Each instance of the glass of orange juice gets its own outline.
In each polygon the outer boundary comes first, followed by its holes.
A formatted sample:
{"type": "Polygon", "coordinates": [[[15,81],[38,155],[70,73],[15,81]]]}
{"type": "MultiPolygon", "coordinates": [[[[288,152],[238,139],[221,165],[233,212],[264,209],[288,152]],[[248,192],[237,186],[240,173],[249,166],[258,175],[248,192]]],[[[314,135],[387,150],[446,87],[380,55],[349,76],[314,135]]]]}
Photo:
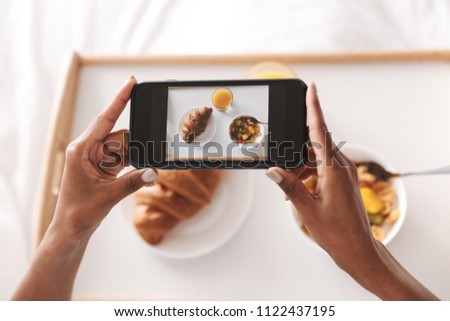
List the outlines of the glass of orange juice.
{"type": "Polygon", "coordinates": [[[233,95],[230,89],[223,87],[216,89],[213,93],[211,97],[212,104],[219,110],[226,110],[231,104],[233,100],[233,95]]]}
{"type": "Polygon", "coordinates": [[[284,64],[278,62],[272,61],[268,61],[255,65],[245,72],[244,78],[251,79],[265,79],[286,78],[297,78],[295,71],[290,67],[284,64]]]}

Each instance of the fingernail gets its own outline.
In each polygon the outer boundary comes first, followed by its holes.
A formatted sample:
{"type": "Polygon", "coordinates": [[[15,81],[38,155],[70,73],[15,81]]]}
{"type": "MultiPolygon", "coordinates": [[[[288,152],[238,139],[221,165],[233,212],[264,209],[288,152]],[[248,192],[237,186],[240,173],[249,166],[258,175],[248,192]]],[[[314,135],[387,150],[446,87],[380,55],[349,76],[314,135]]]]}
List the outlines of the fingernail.
{"type": "Polygon", "coordinates": [[[148,169],[142,174],[141,179],[146,183],[152,183],[154,181],[158,178],[158,174],[151,169],[148,169]]]}
{"type": "Polygon", "coordinates": [[[315,81],[311,82],[310,86],[316,95],[318,94],[318,92],[317,87],[315,82],[313,82],[315,81]]]}
{"type": "Polygon", "coordinates": [[[278,184],[282,182],[283,178],[281,174],[274,168],[271,168],[267,170],[265,174],[266,174],[266,176],[276,183],[278,184]]]}
{"type": "Polygon", "coordinates": [[[137,81],[134,75],[133,74],[131,75],[130,76],[127,81],[128,83],[130,81],[136,83],[137,81]]]}

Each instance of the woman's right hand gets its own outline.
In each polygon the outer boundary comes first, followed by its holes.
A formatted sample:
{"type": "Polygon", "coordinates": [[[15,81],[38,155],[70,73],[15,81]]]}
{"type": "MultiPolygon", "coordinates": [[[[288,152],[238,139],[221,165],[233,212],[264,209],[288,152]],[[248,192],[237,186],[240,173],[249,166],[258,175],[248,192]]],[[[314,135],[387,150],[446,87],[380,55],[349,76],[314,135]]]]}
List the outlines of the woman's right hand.
{"type": "Polygon", "coordinates": [[[316,87],[313,82],[308,89],[306,100],[308,119],[309,134],[316,165],[314,169],[304,167],[297,170],[287,170],[280,168],[270,168],[265,174],[282,188],[289,200],[293,203],[299,219],[309,232],[314,241],[330,254],[338,266],[350,274],[355,280],[382,299],[408,299],[413,300],[437,298],[410,275],[390,254],[382,244],[373,238],[360,192],[355,165],[339,150],[333,142],[324,119],[317,93],[316,87]],[[319,178],[315,191],[311,194],[301,181],[314,171],[319,178]]]}
{"type": "Polygon", "coordinates": [[[318,98],[315,83],[309,86],[307,94],[307,107],[309,134],[312,144],[310,150],[315,156],[315,169],[304,167],[298,170],[292,170],[288,171],[280,168],[272,168],[267,171],[267,176],[278,183],[296,209],[299,220],[304,224],[313,239],[332,256],[338,265],[345,265],[350,256],[353,261],[356,257],[363,256],[374,249],[376,241],[372,237],[369,224],[360,193],[357,178],[356,167],[343,153],[338,150],[332,140],[323,116],[318,98]],[[311,194],[300,180],[315,170],[319,179],[315,191],[311,194]]]}

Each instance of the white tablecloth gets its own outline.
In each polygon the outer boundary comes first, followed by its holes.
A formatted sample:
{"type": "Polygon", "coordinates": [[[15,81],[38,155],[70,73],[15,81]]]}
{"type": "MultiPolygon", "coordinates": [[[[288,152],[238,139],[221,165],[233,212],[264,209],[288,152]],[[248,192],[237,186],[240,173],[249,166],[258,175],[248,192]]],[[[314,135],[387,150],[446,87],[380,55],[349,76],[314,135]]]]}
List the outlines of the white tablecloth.
{"type": "Polygon", "coordinates": [[[379,0],[375,1],[347,0],[286,0],[282,1],[242,0],[213,1],[207,0],[157,0],[153,1],[85,0],[68,1],[50,0],[0,0],[0,142],[3,152],[0,162],[0,299],[8,299],[24,272],[29,261],[34,206],[43,158],[43,149],[49,123],[49,117],[56,86],[61,78],[64,56],[72,50],[88,53],[111,54],[207,54],[330,52],[335,51],[417,49],[450,49],[450,2],[445,0],[379,0]]]}

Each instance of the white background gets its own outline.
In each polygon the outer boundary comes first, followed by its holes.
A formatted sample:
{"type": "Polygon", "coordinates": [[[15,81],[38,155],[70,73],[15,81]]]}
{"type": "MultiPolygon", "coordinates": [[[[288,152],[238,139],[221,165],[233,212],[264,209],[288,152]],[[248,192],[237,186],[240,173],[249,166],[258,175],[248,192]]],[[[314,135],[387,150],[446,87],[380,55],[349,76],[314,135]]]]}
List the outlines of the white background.
{"type": "MultiPolygon", "coordinates": [[[[299,52],[411,49],[450,49],[450,6],[447,0],[387,0],[369,1],[351,0],[339,1],[329,0],[241,1],[237,0],[217,1],[174,1],[167,0],[153,1],[87,0],[69,1],[47,0],[0,1],[0,143],[3,153],[0,162],[0,298],[8,299],[29,261],[34,204],[43,156],[42,148],[49,125],[50,109],[63,66],[65,54],[73,49],[86,53],[129,54],[205,54],[299,52]]],[[[397,123],[388,118],[389,123],[379,125],[391,130],[381,133],[374,129],[370,138],[355,137],[355,142],[373,146],[384,136],[401,147],[407,134],[420,132],[420,119],[432,125],[436,121],[445,122],[447,118],[439,115],[440,110],[426,111],[444,105],[446,101],[434,101],[431,105],[424,100],[424,115],[417,116],[392,107],[393,114],[402,118],[408,129],[407,133],[396,131],[397,123]]],[[[446,178],[438,178],[434,187],[419,190],[423,181],[415,181],[408,187],[410,207],[424,198],[433,207],[414,216],[412,212],[404,227],[422,233],[422,222],[438,221],[449,213],[448,204],[442,199],[432,202],[439,187],[446,183],[446,178]],[[438,218],[432,215],[439,210],[443,213],[438,218]]],[[[447,253],[440,254],[416,241],[408,253],[400,252],[400,246],[393,243],[391,249],[404,262],[409,259],[408,269],[417,261],[425,261],[439,257],[442,263],[430,260],[427,268],[413,271],[420,280],[435,274],[441,277],[439,288],[450,288],[448,270],[443,269],[449,261],[447,253]]],[[[378,113],[376,108],[367,108],[356,123],[339,125],[343,115],[335,111],[338,107],[332,105],[334,98],[326,96],[326,88],[336,84],[325,84],[323,79],[319,84],[321,99],[330,105],[326,112],[330,123],[343,137],[364,127],[372,116],[378,113]]],[[[420,136],[416,146],[424,146],[429,136],[440,141],[443,146],[448,142],[448,132],[437,126],[430,126],[430,132],[420,136]]],[[[323,261],[316,261],[316,273],[341,274],[324,256],[323,261]]],[[[406,146],[393,162],[399,167],[410,168],[413,157],[408,156],[406,146]]],[[[431,232],[425,236],[438,245],[449,239],[442,234],[431,232]]],[[[351,95],[353,91],[363,90],[356,80],[344,88],[341,95],[351,95]]],[[[407,89],[394,82],[386,91],[403,94],[407,89]]],[[[439,161],[428,162],[423,153],[415,153],[423,166],[436,165],[439,161]]],[[[434,71],[445,81],[449,71],[446,64],[434,71]]],[[[327,284],[310,290],[311,298],[318,297],[314,293],[326,292],[327,284]]],[[[264,278],[255,283],[254,291],[265,291],[264,278]]],[[[434,79],[419,79],[424,86],[433,87],[437,84],[434,79]]],[[[387,155],[400,148],[391,145],[380,151],[387,155]]],[[[287,255],[291,255],[302,248],[281,249],[287,255]]],[[[302,265],[312,264],[305,254],[300,261],[302,265]]],[[[256,234],[264,232],[251,225],[246,227],[256,234]]],[[[399,238],[399,242],[406,247],[412,240],[399,238]]],[[[176,263],[158,262],[163,266],[176,267],[176,263]]],[[[448,226],[438,224],[441,232],[448,231],[448,226]]],[[[361,105],[371,104],[371,99],[360,100],[361,105]]],[[[260,184],[269,184],[260,173],[260,184]]],[[[252,257],[243,259],[242,264],[247,265],[252,257]]],[[[437,152],[443,158],[445,149],[437,152]]],[[[313,72],[308,80],[315,79],[313,72]]],[[[283,266],[281,261],[272,264],[283,266]]],[[[86,110],[91,107],[87,101],[86,110]]]]}
{"type": "MultiPolygon", "coordinates": [[[[105,301],[47,302],[0,302],[0,306],[3,315],[7,315],[9,321],[36,320],[59,321],[64,314],[64,321],[77,321],[81,319],[110,320],[115,314],[115,310],[121,310],[144,309],[145,312],[160,313],[160,319],[169,320],[203,320],[248,320],[275,319],[271,317],[263,318],[258,316],[260,306],[262,314],[266,315],[266,307],[269,307],[269,311],[273,315],[277,307],[284,307],[291,308],[300,315],[301,306],[304,314],[309,310],[308,319],[330,320],[337,321],[359,321],[364,314],[364,321],[375,321],[386,319],[388,315],[390,320],[414,319],[419,316],[436,321],[448,321],[450,313],[448,309],[450,302],[365,302],[324,301],[320,302],[302,301],[196,301],[105,301]],[[195,312],[198,307],[199,312],[205,310],[202,314],[211,313],[215,307],[218,313],[231,313],[230,309],[240,310],[239,314],[243,315],[241,309],[245,309],[246,317],[199,317],[181,316],[178,311],[175,318],[173,310],[182,309],[189,314],[192,308],[195,312]],[[329,318],[328,313],[324,316],[314,317],[315,306],[319,312],[322,306],[327,307],[327,312],[334,310],[335,314],[329,318]]],[[[281,320],[297,320],[301,317],[287,313],[281,320]]],[[[278,316],[282,314],[283,309],[279,308],[278,316]]],[[[129,316],[128,319],[136,319],[136,316],[129,316]]]]}

